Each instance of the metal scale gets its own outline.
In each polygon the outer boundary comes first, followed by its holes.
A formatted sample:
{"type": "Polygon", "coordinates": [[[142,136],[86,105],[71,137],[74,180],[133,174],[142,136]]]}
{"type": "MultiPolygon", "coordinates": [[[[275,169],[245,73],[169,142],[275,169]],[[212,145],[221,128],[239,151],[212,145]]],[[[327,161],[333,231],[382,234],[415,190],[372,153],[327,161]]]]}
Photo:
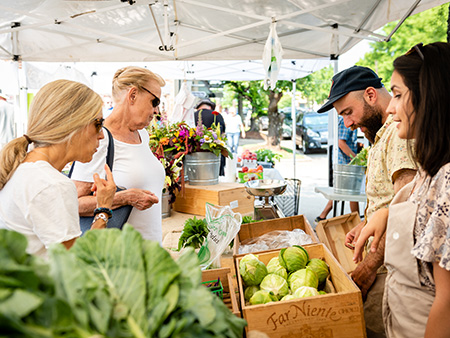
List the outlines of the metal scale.
{"type": "Polygon", "coordinates": [[[274,201],[273,196],[282,194],[286,191],[287,185],[287,181],[281,180],[264,179],[262,180],[257,180],[249,181],[244,184],[246,190],[248,194],[255,196],[254,207],[254,219],[259,220],[263,219],[265,220],[285,217],[282,211],[279,209],[274,201]]]}

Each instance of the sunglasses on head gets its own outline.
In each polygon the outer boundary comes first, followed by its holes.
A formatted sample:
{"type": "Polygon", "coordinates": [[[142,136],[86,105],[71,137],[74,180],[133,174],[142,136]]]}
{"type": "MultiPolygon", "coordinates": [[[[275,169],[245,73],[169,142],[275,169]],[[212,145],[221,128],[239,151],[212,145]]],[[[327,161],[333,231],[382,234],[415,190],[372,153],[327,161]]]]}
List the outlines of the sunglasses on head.
{"type": "Polygon", "coordinates": [[[93,122],[95,126],[97,133],[101,133],[99,132],[101,131],[103,126],[104,120],[103,118],[95,118],[93,122]]]}
{"type": "Polygon", "coordinates": [[[158,107],[158,106],[160,103],[160,99],[154,94],[149,90],[144,87],[140,87],[150,94],[155,97],[152,101],[151,99],[152,105],[154,108],[158,107]]]}
{"type": "Polygon", "coordinates": [[[405,55],[408,55],[414,52],[418,52],[417,53],[423,62],[424,60],[424,56],[421,50],[422,47],[423,49],[423,43],[418,43],[418,44],[412,47],[405,55]]]}

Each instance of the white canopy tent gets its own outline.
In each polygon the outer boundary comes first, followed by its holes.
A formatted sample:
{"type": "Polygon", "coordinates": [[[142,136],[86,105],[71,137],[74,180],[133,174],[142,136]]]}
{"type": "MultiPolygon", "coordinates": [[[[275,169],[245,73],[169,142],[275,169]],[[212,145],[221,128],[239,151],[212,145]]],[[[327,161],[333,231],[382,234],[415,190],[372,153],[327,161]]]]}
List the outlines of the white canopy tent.
{"type": "MultiPolygon", "coordinates": [[[[0,59],[20,61],[69,62],[129,62],[183,61],[177,66],[169,66],[169,70],[183,69],[181,78],[250,80],[261,78],[257,70],[261,61],[250,61],[225,63],[221,66],[206,63],[199,67],[194,61],[239,60],[261,60],[270,25],[276,21],[278,35],[284,52],[283,58],[291,61],[283,62],[281,79],[294,80],[322,67],[316,62],[304,67],[300,59],[320,59],[324,61],[337,58],[363,39],[374,41],[388,41],[402,22],[410,15],[443,4],[444,0],[219,0],[61,0],[1,0],[0,5],[0,59]],[[401,20],[396,28],[387,36],[374,32],[385,24],[395,20],[401,20]],[[294,66],[300,67],[301,71],[290,71],[294,66]],[[238,73],[232,72],[234,66],[238,69],[238,73]]],[[[18,76],[22,107],[26,106],[26,85],[22,76],[18,76]]],[[[26,121],[26,114],[22,113],[22,119],[26,121]]],[[[153,63],[152,68],[160,66],[153,63]]]]}

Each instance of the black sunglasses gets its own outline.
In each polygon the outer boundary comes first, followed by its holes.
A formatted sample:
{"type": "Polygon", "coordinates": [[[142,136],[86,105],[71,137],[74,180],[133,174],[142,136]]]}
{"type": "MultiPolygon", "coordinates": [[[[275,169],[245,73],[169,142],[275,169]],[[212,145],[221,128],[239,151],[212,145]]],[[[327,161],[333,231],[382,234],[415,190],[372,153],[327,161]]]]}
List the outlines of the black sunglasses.
{"type": "Polygon", "coordinates": [[[423,62],[424,60],[424,56],[421,50],[422,47],[423,49],[423,43],[418,43],[418,44],[412,47],[405,55],[408,55],[414,52],[414,51],[417,52],[417,53],[422,60],[423,62]]]}
{"type": "Polygon", "coordinates": [[[93,120],[93,122],[95,126],[97,133],[101,133],[100,132],[102,129],[104,121],[104,118],[97,118],[93,120]]]}
{"type": "Polygon", "coordinates": [[[150,91],[144,87],[140,87],[150,94],[155,97],[151,102],[152,102],[152,106],[155,108],[159,106],[160,102],[160,98],[159,98],[154,94],[150,91]]]}

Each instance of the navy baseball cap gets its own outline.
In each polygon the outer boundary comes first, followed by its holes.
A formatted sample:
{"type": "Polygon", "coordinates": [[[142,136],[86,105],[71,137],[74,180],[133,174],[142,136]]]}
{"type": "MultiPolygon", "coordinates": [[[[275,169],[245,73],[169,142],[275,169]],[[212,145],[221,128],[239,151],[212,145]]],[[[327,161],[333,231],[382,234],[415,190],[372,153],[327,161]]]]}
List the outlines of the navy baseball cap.
{"type": "Polygon", "coordinates": [[[333,108],[333,103],[335,102],[347,94],[354,91],[364,90],[369,87],[379,88],[383,87],[382,80],[376,73],[369,68],[360,66],[353,66],[333,76],[332,80],[332,84],[328,100],[318,111],[318,113],[323,113],[333,108]]]}

